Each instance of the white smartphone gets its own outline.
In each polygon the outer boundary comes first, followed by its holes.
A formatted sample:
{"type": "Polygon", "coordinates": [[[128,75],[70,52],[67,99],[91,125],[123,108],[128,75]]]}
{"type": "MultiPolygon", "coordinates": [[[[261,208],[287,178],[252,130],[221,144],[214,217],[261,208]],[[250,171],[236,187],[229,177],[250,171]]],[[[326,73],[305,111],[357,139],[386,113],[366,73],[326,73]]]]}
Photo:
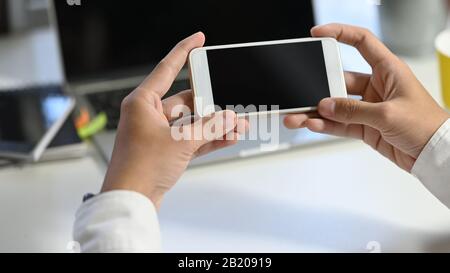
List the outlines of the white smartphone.
{"type": "Polygon", "coordinates": [[[223,110],[230,109],[242,116],[258,114],[269,114],[275,112],[279,114],[308,112],[316,110],[320,101],[327,97],[346,97],[347,93],[338,44],[336,40],[331,38],[307,38],[218,46],[214,46],[194,49],[190,54],[189,59],[191,82],[194,94],[195,114],[199,116],[207,116],[219,109],[223,110]]]}

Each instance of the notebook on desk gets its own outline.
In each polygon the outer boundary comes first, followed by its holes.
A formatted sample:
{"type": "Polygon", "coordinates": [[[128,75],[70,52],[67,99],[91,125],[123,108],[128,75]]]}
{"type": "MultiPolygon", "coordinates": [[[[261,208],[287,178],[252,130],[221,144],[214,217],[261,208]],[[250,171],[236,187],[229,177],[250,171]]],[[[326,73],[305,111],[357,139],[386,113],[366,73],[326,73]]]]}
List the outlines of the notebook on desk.
{"type": "MultiPolygon", "coordinates": [[[[190,1],[136,1],[132,4],[117,0],[107,0],[87,1],[78,7],[69,6],[63,1],[53,0],[52,5],[52,19],[57,35],[68,90],[74,94],[95,113],[106,112],[108,119],[107,130],[94,138],[105,160],[109,160],[112,152],[116,130],[120,116],[120,103],[145,77],[152,69],[178,41],[200,30],[206,34],[208,45],[214,45],[295,38],[310,36],[310,30],[314,23],[312,1],[279,1],[263,0],[256,2],[232,0],[220,4],[210,0],[190,1]]],[[[262,150],[262,140],[242,141],[236,146],[219,151],[194,161],[191,165],[199,165],[286,150],[291,148],[334,140],[334,138],[317,135],[304,130],[289,131],[280,122],[280,144],[262,150]]],[[[167,95],[169,96],[190,88],[186,70],[182,72],[167,95]]]]}

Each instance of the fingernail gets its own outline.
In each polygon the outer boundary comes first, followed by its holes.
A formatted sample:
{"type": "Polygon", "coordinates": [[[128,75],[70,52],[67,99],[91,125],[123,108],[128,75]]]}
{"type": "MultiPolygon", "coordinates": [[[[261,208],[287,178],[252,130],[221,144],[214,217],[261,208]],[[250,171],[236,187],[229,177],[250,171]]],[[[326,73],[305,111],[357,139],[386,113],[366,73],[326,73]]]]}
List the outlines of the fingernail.
{"type": "Polygon", "coordinates": [[[310,32],[312,36],[314,36],[314,32],[318,29],[319,29],[320,26],[319,25],[317,26],[313,26],[315,27],[311,28],[310,32]]]}
{"type": "Polygon", "coordinates": [[[327,98],[322,101],[319,106],[319,110],[320,114],[326,117],[333,117],[335,114],[335,109],[336,105],[335,101],[329,98],[327,98]]]}
{"type": "Polygon", "coordinates": [[[192,38],[198,35],[199,35],[200,31],[198,32],[196,32],[187,37],[188,38],[192,38]]]}
{"type": "Polygon", "coordinates": [[[199,31],[194,34],[192,35],[195,36],[199,35],[203,35],[205,34],[201,31],[199,31]]]}

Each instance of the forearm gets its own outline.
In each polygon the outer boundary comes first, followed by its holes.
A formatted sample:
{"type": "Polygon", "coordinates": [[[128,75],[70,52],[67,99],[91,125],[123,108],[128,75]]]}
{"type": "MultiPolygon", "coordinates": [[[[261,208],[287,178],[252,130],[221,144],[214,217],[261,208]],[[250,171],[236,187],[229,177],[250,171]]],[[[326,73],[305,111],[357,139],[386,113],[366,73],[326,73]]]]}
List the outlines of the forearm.
{"type": "Polygon", "coordinates": [[[416,162],[412,170],[412,174],[416,176],[427,188],[432,193],[443,203],[450,208],[450,118],[442,126],[431,139],[422,152],[416,162]]]}
{"type": "Polygon", "coordinates": [[[148,198],[138,193],[129,191],[111,191],[100,195],[88,201],[81,206],[77,213],[74,228],[74,240],[80,243],[82,252],[160,252],[161,248],[160,243],[160,234],[156,211],[155,207],[148,198]]]}

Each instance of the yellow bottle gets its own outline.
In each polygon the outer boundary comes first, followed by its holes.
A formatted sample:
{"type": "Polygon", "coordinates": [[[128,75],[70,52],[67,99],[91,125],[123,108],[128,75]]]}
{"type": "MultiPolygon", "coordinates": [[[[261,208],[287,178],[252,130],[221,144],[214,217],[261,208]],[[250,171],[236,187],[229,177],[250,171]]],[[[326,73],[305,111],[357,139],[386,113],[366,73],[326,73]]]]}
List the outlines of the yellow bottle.
{"type": "Polygon", "coordinates": [[[436,47],[439,60],[440,68],[441,79],[443,99],[446,107],[450,110],[450,28],[440,34],[436,40],[436,47]]]}

